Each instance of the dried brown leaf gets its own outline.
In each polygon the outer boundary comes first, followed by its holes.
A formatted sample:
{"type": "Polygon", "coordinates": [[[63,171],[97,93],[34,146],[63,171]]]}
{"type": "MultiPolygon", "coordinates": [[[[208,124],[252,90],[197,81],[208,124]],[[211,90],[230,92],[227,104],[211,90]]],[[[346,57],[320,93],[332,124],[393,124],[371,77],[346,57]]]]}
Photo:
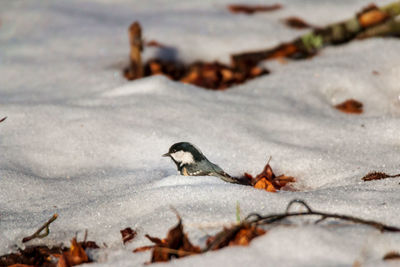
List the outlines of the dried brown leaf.
{"type": "Polygon", "coordinates": [[[146,235],[146,237],[156,245],[152,246],[146,246],[135,249],[133,252],[139,252],[144,251],[149,249],[153,249],[152,255],[151,262],[162,262],[169,261],[172,257],[178,258],[186,256],[200,253],[201,251],[199,247],[192,245],[187,236],[183,231],[183,226],[180,217],[178,216],[179,221],[177,225],[169,230],[167,237],[164,239],[157,238],[146,235]]]}
{"type": "MultiPolygon", "coordinates": [[[[225,89],[234,85],[243,83],[250,79],[264,75],[269,74],[269,70],[257,66],[249,62],[241,64],[240,67],[227,65],[216,62],[194,62],[190,64],[185,64],[179,61],[167,61],[159,58],[151,59],[142,65],[141,57],[142,45],[141,29],[139,24],[135,21],[129,29],[131,50],[130,57],[130,65],[123,70],[123,74],[126,79],[132,80],[153,75],[164,75],[173,80],[191,84],[208,89],[219,90],[225,89]]],[[[151,41],[146,44],[148,46],[163,46],[155,41],[151,41]]]]}
{"type": "Polygon", "coordinates": [[[283,5],[279,4],[267,5],[251,5],[239,4],[236,4],[232,5],[228,5],[228,8],[231,13],[243,13],[248,15],[253,14],[257,12],[269,12],[281,9],[283,5]]]}
{"type": "Polygon", "coordinates": [[[276,177],[269,163],[267,163],[262,172],[256,176],[256,180],[258,180],[264,178],[269,179],[267,180],[272,180],[276,177]]]}
{"type": "Polygon", "coordinates": [[[27,246],[26,248],[15,253],[0,256],[0,266],[9,266],[16,265],[25,266],[23,265],[32,266],[36,266],[53,267],[57,264],[50,260],[51,255],[58,254],[62,254],[62,248],[54,246],[55,247],[49,248],[50,247],[39,245],[41,246],[27,246]]]}
{"type": "Polygon", "coordinates": [[[400,253],[395,251],[391,251],[391,252],[386,253],[383,258],[383,260],[400,260],[400,253]]]}
{"type": "Polygon", "coordinates": [[[400,174],[393,175],[389,175],[383,172],[370,172],[362,178],[363,181],[367,181],[378,180],[382,179],[389,178],[399,177],[400,175],[400,174]]]}
{"type": "Polygon", "coordinates": [[[264,177],[259,180],[258,180],[254,186],[254,188],[261,189],[263,189],[269,192],[276,192],[277,190],[273,184],[265,178],[264,177]]]}
{"type": "Polygon", "coordinates": [[[302,19],[294,16],[286,18],[283,20],[284,24],[291,28],[298,29],[302,29],[313,28],[313,26],[312,26],[306,22],[302,19]]]}
{"type": "Polygon", "coordinates": [[[291,191],[295,191],[294,189],[288,186],[289,183],[293,183],[297,180],[294,177],[283,175],[276,176],[268,162],[265,166],[262,172],[254,178],[251,174],[245,173],[241,179],[250,181],[249,184],[258,189],[263,189],[269,192],[275,192],[281,189],[285,190],[286,189],[291,191]],[[289,188],[283,188],[287,186],[289,188]]]}
{"type": "Polygon", "coordinates": [[[254,226],[250,226],[246,225],[241,229],[239,231],[235,236],[229,243],[229,246],[237,245],[246,246],[249,244],[251,240],[258,236],[263,235],[267,232],[266,231],[258,227],[254,226]]]}
{"type": "Polygon", "coordinates": [[[144,236],[147,238],[152,242],[158,245],[162,244],[166,244],[166,239],[160,239],[156,237],[153,237],[147,234],[144,236]]]}
{"type": "Polygon", "coordinates": [[[293,183],[297,180],[293,177],[284,175],[279,175],[281,176],[277,176],[274,180],[274,182],[278,185],[279,185],[280,188],[284,187],[289,183],[293,183]]]}
{"type": "Polygon", "coordinates": [[[250,225],[246,223],[237,224],[232,226],[228,228],[225,228],[221,231],[215,235],[208,238],[206,244],[207,242],[207,250],[217,250],[227,246],[240,245],[245,246],[249,244],[252,239],[258,236],[262,235],[266,233],[266,231],[260,228],[253,225],[250,225]]]}
{"type": "Polygon", "coordinates": [[[129,227],[126,228],[122,230],[120,230],[122,237],[122,239],[124,244],[132,240],[133,240],[133,239],[137,234],[137,232],[129,227]]]}
{"type": "Polygon", "coordinates": [[[58,265],[58,267],[71,266],[79,265],[80,264],[89,262],[89,259],[85,251],[81,245],[77,242],[75,238],[74,237],[71,241],[71,245],[68,251],[63,252],[60,258],[58,265]]]}
{"type": "Polygon", "coordinates": [[[356,100],[352,99],[349,99],[335,106],[335,108],[343,112],[353,114],[361,114],[363,111],[363,104],[360,102],[356,100]]]}

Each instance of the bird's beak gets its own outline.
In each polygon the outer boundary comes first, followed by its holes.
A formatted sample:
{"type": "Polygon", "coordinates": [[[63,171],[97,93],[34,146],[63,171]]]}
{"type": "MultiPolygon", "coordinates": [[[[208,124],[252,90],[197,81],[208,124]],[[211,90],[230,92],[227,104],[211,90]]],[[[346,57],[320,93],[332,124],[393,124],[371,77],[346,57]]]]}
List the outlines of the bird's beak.
{"type": "Polygon", "coordinates": [[[166,153],[161,156],[163,157],[169,157],[170,155],[170,153],[166,153]]]}

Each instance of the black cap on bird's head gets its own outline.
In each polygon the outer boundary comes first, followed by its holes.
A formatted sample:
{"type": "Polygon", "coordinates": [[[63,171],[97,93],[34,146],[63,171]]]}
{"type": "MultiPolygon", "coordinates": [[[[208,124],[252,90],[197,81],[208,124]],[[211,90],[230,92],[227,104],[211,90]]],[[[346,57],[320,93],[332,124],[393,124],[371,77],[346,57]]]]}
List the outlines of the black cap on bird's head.
{"type": "Polygon", "coordinates": [[[176,143],[170,147],[169,152],[162,155],[162,156],[166,157],[168,156],[172,158],[175,162],[176,163],[182,163],[182,161],[187,164],[188,164],[200,161],[206,159],[205,157],[199,149],[192,144],[188,142],[178,142],[180,143],[176,143]]]}

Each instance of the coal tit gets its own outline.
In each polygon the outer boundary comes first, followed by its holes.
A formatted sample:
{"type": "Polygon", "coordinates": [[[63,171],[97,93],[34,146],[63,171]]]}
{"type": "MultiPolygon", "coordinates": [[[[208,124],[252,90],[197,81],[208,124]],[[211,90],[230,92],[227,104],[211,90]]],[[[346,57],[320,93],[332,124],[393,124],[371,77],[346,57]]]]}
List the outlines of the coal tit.
{"type": "Polygon", "coordinates": [[[241,183],[239,179],[232,177],[221,169],[218,165],[214,164],[207,159],[199,149],[190,143],[186,142],[180,142],[171,146],[168,153],[161,155],[165,157],[170,157],[175,163],[180,173],[185,176],[215,176],[227,182],[234,183],[241,183]]]}

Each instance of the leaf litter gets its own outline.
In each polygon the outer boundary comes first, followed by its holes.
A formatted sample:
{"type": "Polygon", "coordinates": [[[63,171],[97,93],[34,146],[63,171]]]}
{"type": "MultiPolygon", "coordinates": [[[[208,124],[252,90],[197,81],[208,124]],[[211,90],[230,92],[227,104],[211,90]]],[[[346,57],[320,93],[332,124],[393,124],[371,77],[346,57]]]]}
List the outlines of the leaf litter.
{"type": "Polygon", "coordinates": [[[369,173],[362,178],[363,181],[367,181],[378,180],[389,178],[393,178],[400,177],[400,174],[390,175],[383,172],[376,172],[374,171],[369,173]]]}
{"type": "Polygon", "coordinates": [[[268,12],[275,11],[283,8],[281,7],[284,7],[280,4],[264,5],[255,5],[237,4],[227,5],[228,10],[232,13],[236,14],[237,13],[242,13],[247,15],[251,15],[255,13],[262,12],[268,12]]]}
{"type": "Polygon", "coordinates": [[[173,80],[191,84],[208,89],[217,90],[223,90],[231,86],[243,83],[250,79],[264,75],[269,74],[269,70],[258,66],[255,64],[243,64],[240,66],[229,65],[223,64],[217,61],[213,62],[205,62],[199,61],[187,64],[177,61],[170,61],[159,58],[150,59],[146,63],[142,64],[141,54],[144,45],[156,47],[159,49],[165,49],[165,46],[155,41],[144,43],[142,36],[141,26],[138,22],[134,22],[129,28],[130,44],[130,65],[124,69],[123,74],[127,80],[133,80],[154,75],[163,75],[173,80]]]}
{"type": "Polygon", "coordinates": [[[130,242],[136,237],[137,233],[137,232],[129,227],[126,228],[120,231],[120,232],[122,236],[122,240],[125,245],[128,242],[130,242]]]}

